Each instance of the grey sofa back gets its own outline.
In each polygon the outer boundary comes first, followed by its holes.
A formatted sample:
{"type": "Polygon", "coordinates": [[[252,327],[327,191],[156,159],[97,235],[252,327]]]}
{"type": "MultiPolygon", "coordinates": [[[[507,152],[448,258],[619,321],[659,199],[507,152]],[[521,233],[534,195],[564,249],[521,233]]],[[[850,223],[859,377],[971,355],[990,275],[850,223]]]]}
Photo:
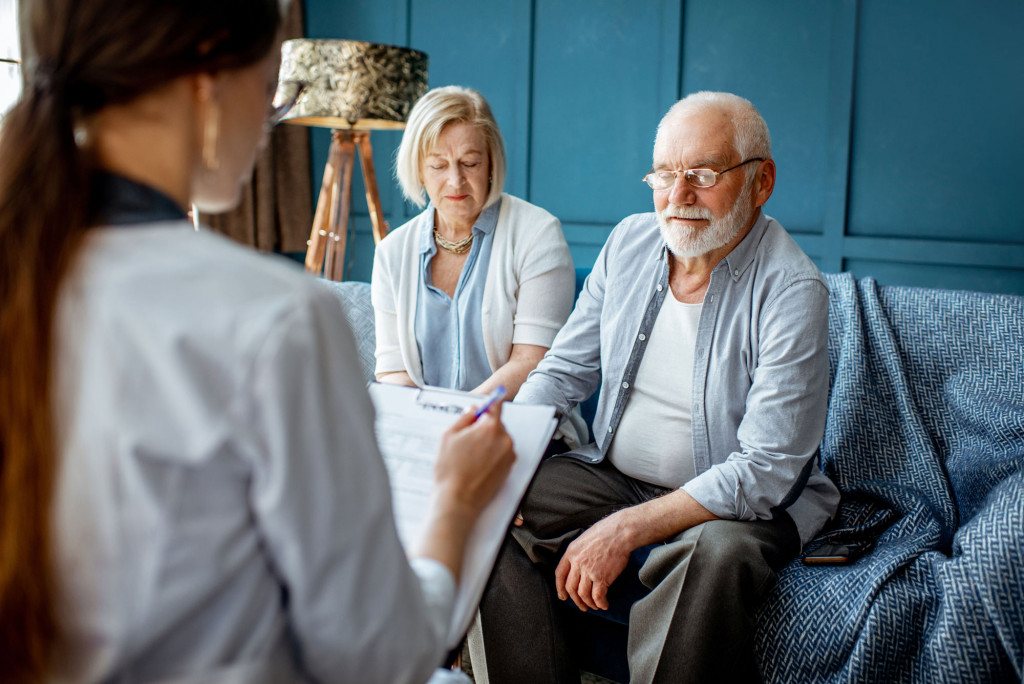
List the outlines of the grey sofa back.
{"type": "Polygon", "coordinates": [[[339,282],[322,280],[323,285],[331,290],[340,301],[347,321],[354,334],[361,367],[367,383],[374,381],[375,357],[375,323],[369,283],[358,281],[347,281],[339,282]]]}

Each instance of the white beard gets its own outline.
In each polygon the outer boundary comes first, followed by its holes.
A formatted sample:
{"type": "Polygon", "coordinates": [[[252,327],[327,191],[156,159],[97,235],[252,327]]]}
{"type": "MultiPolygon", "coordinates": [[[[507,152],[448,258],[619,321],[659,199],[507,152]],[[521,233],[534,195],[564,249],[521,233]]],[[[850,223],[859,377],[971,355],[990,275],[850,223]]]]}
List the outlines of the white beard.
{"type": "Polygon", "coordinates": [[[752,195],[753,185],[747,184],[726,216],[718,218],[708,208],[687,207],[670,204],[663,210],[657,213],[659,228],[669,250],[677,257],[686,258],[701,256],[730,243],[743,227],[749,218],[746,208],[752,195]],[[677,224],[669,221],[670,217],[708,220],[709,224],[703,229],[677,224]]]}

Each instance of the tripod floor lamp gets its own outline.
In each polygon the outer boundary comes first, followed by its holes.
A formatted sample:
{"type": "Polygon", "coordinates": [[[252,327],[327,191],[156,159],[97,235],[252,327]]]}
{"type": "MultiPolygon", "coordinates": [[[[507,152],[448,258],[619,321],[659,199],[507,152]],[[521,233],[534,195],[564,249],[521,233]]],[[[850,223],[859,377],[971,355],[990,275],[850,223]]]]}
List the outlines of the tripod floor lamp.
{"type": "Polygon", "coordinates": [[[333,280],[342,280],[355,158],[358,149],[375,243],[384,237],[388,229],[382,210],[373,162],[370,135],[372,130],[402,130],[411,107],[427,90],[427,54],[401,47],[346,40],[297,39],[283,42],[280,84],[296,83],[304,86],[295,104],[281,120],[291,123],[332,129],[332,140],[312,225],[305,262],[306,270],[333,280]]]}

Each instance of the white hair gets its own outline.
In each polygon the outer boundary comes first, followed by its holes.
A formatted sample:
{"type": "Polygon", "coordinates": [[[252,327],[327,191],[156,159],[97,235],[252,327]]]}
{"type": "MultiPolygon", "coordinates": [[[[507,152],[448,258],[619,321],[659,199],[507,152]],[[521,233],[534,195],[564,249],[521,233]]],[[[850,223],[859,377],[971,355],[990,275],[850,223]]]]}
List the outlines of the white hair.
{"type": "Polygon", "coordinates": [[[483,135],[487,144],[490,161],[490,187],[485,207],[500,199],[506,174],[506,160],[502,136],[489,106],[481,94],[473,89],[456,86],[433,88],[417,101],[412,109],[397,153],[395,173],[404,195],[408,200],[421,207],[426,204],[426,194],[421,174],[421,166],[424,158],[434,147],[444,128],[453,123],[468,123],[477,128],[483,135]]]}
{"type": "MultiPolygon", "coordinates": [[[[675,103],[664,116],[659,124],[655,140],[656,145],[666,123],[684,115],[703,111],[714,110],[726,112],[734,126],[734,135],[733,146],[742,159],[758,158],[770,159],[772,154],[770,136],[767,125],[759,112],[750,101],[737,95],[724,92],[702,91],[689,95],[675,103]]],[[[747,177],[749,181],[758,167],[753,164],[747,171],[747,177]]]]}

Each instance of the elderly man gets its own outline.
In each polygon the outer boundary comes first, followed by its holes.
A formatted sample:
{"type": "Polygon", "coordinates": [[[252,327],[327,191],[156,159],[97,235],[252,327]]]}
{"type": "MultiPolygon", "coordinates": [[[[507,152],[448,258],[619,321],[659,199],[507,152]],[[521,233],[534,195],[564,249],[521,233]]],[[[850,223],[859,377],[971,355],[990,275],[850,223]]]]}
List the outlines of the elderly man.
{"type": "Polygon", "coordinates": [[[569,657],[553,600],[571,600],[581,610],[607,608],[607,593],[635,548],[662,542],[649,556],[639,577],[652,591],[630,611],[628,649],[631,682],[742,681],[759,679],[752,649],[753,615],[778,573],[834,513],[839,499],[837,488],[819,471],[816,454],[824,429],[827,404],[827,289],[816,267],[777,222],[760,211],[773,192],[776,171],[766,124],[750,102],[732,94],[700,92],[677,102],[658,125],[652,170],[644,179],[653,190],[655,212],[629,216],[613,230],[564,329],[517,396],[516,402],[553,404],[563,415],[601,385],[594,425],[596,442],[543,463],[522,505],[521,517],[504,547],[481,607],[479,630],[471,640],[474,669],[494,682],[579,682],[579,674],[569,657]]]}

